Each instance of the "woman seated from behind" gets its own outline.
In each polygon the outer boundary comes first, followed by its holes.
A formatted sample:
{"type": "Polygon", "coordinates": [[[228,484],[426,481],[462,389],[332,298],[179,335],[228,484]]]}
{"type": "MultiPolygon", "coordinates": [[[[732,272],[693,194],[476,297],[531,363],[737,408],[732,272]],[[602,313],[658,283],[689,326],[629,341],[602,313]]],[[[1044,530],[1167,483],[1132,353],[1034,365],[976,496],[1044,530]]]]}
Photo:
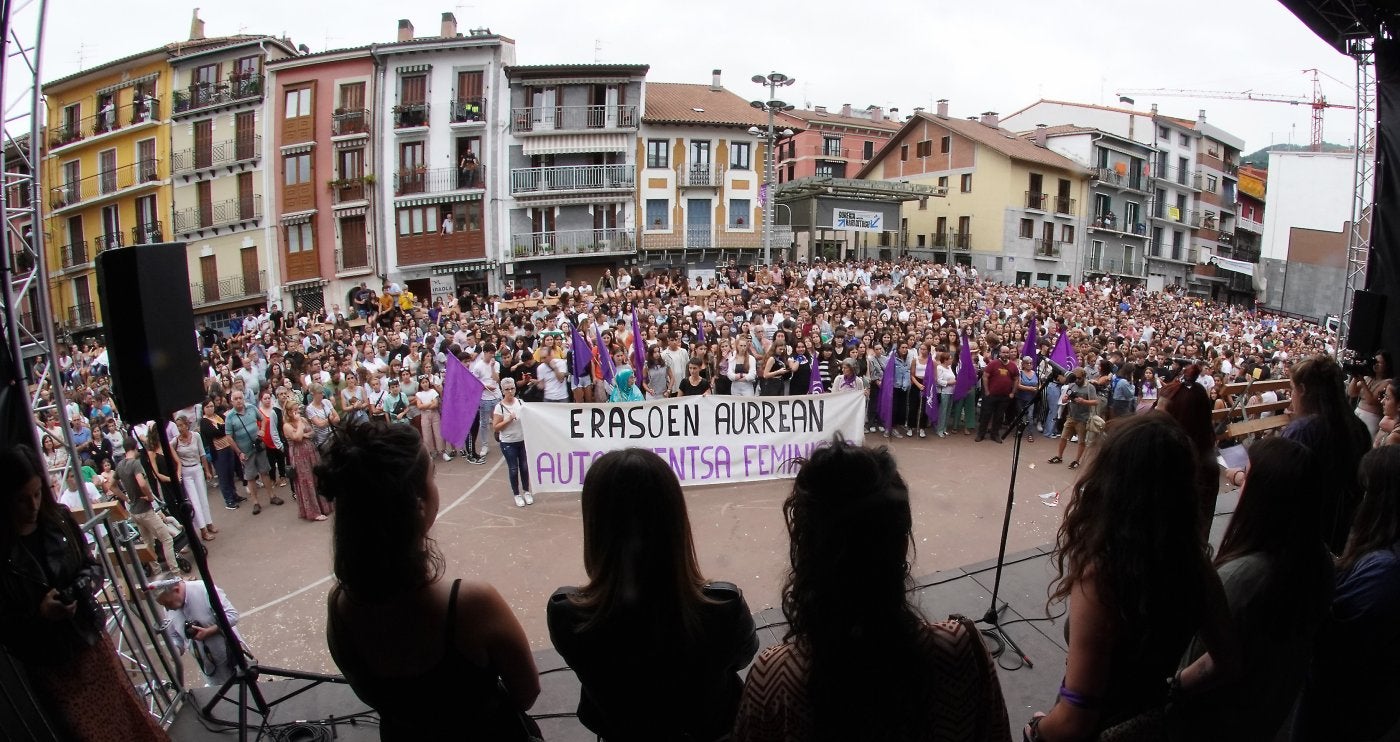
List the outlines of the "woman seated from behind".
{"type": "Polygon", "coordinates": [[[1350,540],[1339,559],[1330,622],[1321,632],[1306,689],[1299,704],[1293,739],[1299,742],[1394,739],[1386,735],[1400,720],[1400,675],[1394,671],[1400,663],[1400,446],[1386,446],[1367,453],[1360,462],[1359,481],[1364,494],[1350,532],[1350,540]]]}
{"type": "Polygon", "coordinates": [[[333,556],[336,582],[329,595],[327,637],[330,653],[356,694],[380,714],[382,740],[464,739],[524,740],[538,731],[525,713],[539,693],[539,683],[526,635],[503,599],[490,584],[443,580],[445,561],[428,533],[438,513],[439,497],[431,460],[418,432],[409,426],[380,423],[349,423],[332,434],[315,469],[318,491],[335,505],[333,556]]]}
{"type": "MultiPolygon", "coordinates": [[[[1329,608],[1333,587],[1333,567],[1318,525],[1317,481],[1311,453],[1297,442],[1275,436],[1261,440],[1250,448],[1244,486],[1214,562],[1223,585],[1242,651],[1243,674],[1235,681],[1179,699],[1173,706],[1173,728],[1195,739],[1273,740],[1293,704],[1302,685],[1314,640],[1329,608]]],[[[1200,638],[1188,649],[1185,672],[1193,673],[1213,663],[1200,638]]]]}
{"type": "Polygon", "coordinates": [[[1192,637],[1199,635],[1214,659],[1214,668],[1188,669],[1173,681],[1184,693],[1234,676],[1240,660],[1224,593],[1198,528],[1198,497],[1192,483],[1198,467],[1194,447],[1179,424],[1158,410],[1120,420],[1109,427],[1104,446],[1077,483],[1058,534],[1054,560],[1059,575],[1050,597],[1052,601],[1068,599],[1068,657],[1056,704],[1048,715],[1036,713],[1023,731],[1026,739],[1059,742],[1097,739],[1100,734],[1123,723],[1135,732],[1162,730],[1171,680],[1192,637]]]}
{"type": "Polygon", "coordinates": [[[594,461],[585,476],[582,493],[584,567],[590,581],[583,587],[562,587],[551,596],[546,610],[551,640],[583,685],[577,714],[583,725],[609,742],[633,740],[714,740],[724,738],[731,729],[741,689],[738,673],[757,652],[758,640],[748,607],[739,588],[730,583],[705,581],[696,560],[684,497],[677,476],[660,457],[641,448],[610,452],[594,461]]]}
{"type": "Polygon", "coordinates": [[[790,538],[791,568],[783,592],[783,608],[789,628],[783,644],[765,650],[749,673],[735,733],[736,742],[831,740],[994,740],[1002,742],[1010,738],[1007,714],[995,669],[976,629],[966,619],[929,623],[909,600],[912,521],[907,488],[889,451],[854,447],[838,440],[817,450],[803,465],[783,508],[790,538]]]}

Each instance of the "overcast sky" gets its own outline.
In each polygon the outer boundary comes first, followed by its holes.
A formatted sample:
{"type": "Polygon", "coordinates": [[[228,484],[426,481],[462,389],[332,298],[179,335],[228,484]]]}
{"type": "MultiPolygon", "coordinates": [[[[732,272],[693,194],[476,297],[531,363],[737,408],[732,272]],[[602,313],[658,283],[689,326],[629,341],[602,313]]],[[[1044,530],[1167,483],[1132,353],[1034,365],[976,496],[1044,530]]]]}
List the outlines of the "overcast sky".
{"type": "MultiPolygon", "coordinates": [[[[208,36],[238,33],[284,34],[315,51],[394,39],[398,18],[410,18],[420,35],[437,34],[441,12],[455,12],[461,29],[483,26],[516,40],[518,63],[599,62],[650,63],[649,81],[708,83],[711,69],[723,69],[725,86],[743,96],[759,95],[751,76],[775,69],[799,80],[781,96],[794,104],[899,107],[903,113],[948,97],[953,115],[965,116],[991,110],[1009,114],[1041,97],[1117,105],[1117,92],[1131,88],[1164,88],[1311,95],[1311,81],[1304,68],[1321,69],[1324,92],[1332,102],[1354,104],[1354,64],[1319,40],[1276,0],[1173,0],[1169,2],[1065,0],[1012,0],[965,2],[899,0],[873,5],[827,0],[785,2],[594,0],[590,2],[473,0],[454,6],[451,0],[296,2],[263,0],[199,5],[208,36]]],[[[50,79],[188,36],[191,6],[163,0],[50,0],[44,76],[50,79]]],[[[1308,143],[1311,120],[1306,106],[1136,94],[1132,95],[1141,110],[1156,101],[1164,112],[1193,120],[1201,107],[1211,122],[1245,139],[1247,152],[1272,143],[1308,143]]],[[[1351,144],[1354,116],[1347,110],[1326,112],[1326,141],[1351,144]]]]}

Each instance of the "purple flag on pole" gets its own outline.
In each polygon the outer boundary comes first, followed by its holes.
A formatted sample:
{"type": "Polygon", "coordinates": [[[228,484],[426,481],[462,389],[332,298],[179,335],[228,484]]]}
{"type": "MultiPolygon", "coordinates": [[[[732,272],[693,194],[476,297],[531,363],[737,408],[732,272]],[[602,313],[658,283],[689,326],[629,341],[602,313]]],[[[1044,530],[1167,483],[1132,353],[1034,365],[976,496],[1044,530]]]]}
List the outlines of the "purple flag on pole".
{"type": "Polygon", "coordinates": [[[706,343],[705,334],[703,328],[703,323],[704,321],[703,316],[696,326],[696,342],[703,347],[706,343]]]}
{"type": "Polygon", "coordinates": [[[573,360],[573,375],[580,378],[588,376],[591,370],[592,351],[585,338],[581,335],[576,327],[571,327],[573,360]]]}
{"type": "Polygon", "coordinates": [[[1021,357],[1030,357],[1034,359],[1037,354],[1038,345],[1037,328],[1037,318],[1033,313],[1027,336],[1021,350],[1021,357]]]}
{"type": "Polygon", "coordinates": [[[892,428],[893,408],[895,353],[891,353],[887,361],[882,379],[879,397],[877,401],[877,413],[882,424],[887,429],[892,428]]]}
{"type": "Polygon", "coordinates": [[[821,394],[825,392],[820,371],[818,364],[820,362],[819,359],[811,365],[810,382],[807,394],[821,394]]]}
{"type": "Polygon", "coordinates": [[[638,318],[636,309],[634,308],[632,314],[632,328],[634,351],[634,361],[635,365],[634,369],[639,377],[644,373],[646,368],[645,359],[645,341],[638,318]]]}
{"type": "Polygon", "coordinates": [[[964,333],[961,338],[961,343],[957,373],[957,378],[952,395],[954,401],[960,400],[975,389],[977,378],[977,374],[971,353],[967,335],[964,333]]]}
{"type": "Polygon", "coordinates": [[[445,364],[445,375],[441,407],[441,433],[445,441],[457,448],[463,447],[470,431],[475,424],[484,390],[481,381],[452,354],[448,352],[445,364]]]}
{"type": "Polygon", "coordinates": [[[1059,365],[1067,369],[1073,369],[1079,367],[1079,362],[1076,354],[1068,338],[1068,334],[1067,330],[1062,330],[1055,346],[1050,355],[1050,359],[1059,365]]]}
{"type": "Polygon", "coordinates": [[[928,418],[932,421],[937,420],[938,409],[940,402],[937,386],[937,364],[934,356],[930,353],[923,378],[925,401],[928,418]]]}
{"type": "Polygon", "coordinates": [[[602,378],[610,384],[614,381],[616,374],[616,370],[611,356],[611,352],[610,348],[603,346],[599,347],[598,359],[602,378]]]}

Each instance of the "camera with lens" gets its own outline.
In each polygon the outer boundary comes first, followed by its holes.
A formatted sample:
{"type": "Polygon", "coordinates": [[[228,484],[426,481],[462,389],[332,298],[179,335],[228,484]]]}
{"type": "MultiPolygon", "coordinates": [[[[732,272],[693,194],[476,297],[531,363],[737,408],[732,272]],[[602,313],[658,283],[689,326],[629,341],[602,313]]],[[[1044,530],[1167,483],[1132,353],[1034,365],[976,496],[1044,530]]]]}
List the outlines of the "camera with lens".
{"type": "Polygon", "coordinates": [[[192,620],[186,620],[184,627],[184,633],[187,638],[193,640],[197,631],[206,628],[206,625],[200,622],[192,620]]]}
{"type": "Polygon", "coordinates": [[[84,574],[78,576],[67,586],[57,591],[58,600],[64,604],[71,604],[76,602],[79,597],[91,595],[93,591],[94,582],[91,576],[84,574]]]}
{"type": "Polygon", "coordinates": [[[1355,359],[1342,363],[1342,368],[1347,375],[1353,377],[1373,377],[1377,376],[1376,362],[1374,357],[1365,357],[1367,358],[1355,359]]]}

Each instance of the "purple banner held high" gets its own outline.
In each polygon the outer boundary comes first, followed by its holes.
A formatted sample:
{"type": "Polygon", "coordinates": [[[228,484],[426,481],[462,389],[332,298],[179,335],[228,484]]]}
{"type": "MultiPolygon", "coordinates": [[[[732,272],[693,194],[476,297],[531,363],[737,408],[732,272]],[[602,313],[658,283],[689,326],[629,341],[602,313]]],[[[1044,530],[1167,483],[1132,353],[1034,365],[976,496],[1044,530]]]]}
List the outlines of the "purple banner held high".
{"type": "Polygon", "coordinates": [[[821,394],[826,392],[824,387],[819,366],[818,365],[819,360],[810,366],[810,380],[809,387],[807,391],[808,394],[821,394]]]}
{"type": "Polygon", "coordinates": [[[703,315],[700,321],[696,326],[696,343],[701,346],[706,346],[706,340],[703,325],[704,320],[703,315]]]}
{"type": "Polygon", "coordinates": [[[577,378],[587,377],[590,373],[592,356],[591,348],[576,327],[571,326],[573,363],[572,361],[573,375],[577,378]]]}
{"type": "Polygon", "coordinates": [[[894,372],[896,353],[891,353],[888,358],[882,379],[879,397],[877,401],[877,413],[882,425],[887,429],[893,428],[893,410],[894,372]]]}
{"type": "Polygon", "coordinates": [[[1029,357],[1035,359],[1037,355],[1038,346],[1037,325],[1037,317],[1032,314],[1027,336],[1021,350],[1021,358],[1029,357]]]}
{"type": "Polygon", "coordinates": [[[634,356],[634,369],[639,378],[646,372],[645,350],[645,339],[642,333],[636,309],[634,308],[632,314],[632,328],[634,356]]]}
{"type": "Polygon", "coordinates": [[[445,374],[441,404],[441,433],[444,441],[457,448],[463,448],[469,432],[475,424],[484,390],[481,381],[452,354],[448,352],[445,364],[445,374]]]}
{"type": "Polygon", "coordinates": [[[1079,362],[1076,354],[1069,340],[1067,330],[1062,330],[1055,346],[1050,355],[1050,360],[1063,367],[1071,370],[1079,367],[1079,362]]]}
{"type": "Polygon", "coordinates": [[[611,384],[614,380],[616,375],[615,365],[611,356],[611,349],[605,346],[599,346],[598,358],[600,374],[604,380],[611,384]]]}
{"type": "Polygon", "coordinates": [[[961,337],[961,343],[957,373],[957,378],[952,395],[953,401],[959,401],[975,389],[977,381],[977,374],[971,353],[967,334],[963,333],[961,337]]]}
{"type": "Polygon", "coordinates": [[[937,386],[937,364],[935,356],[930,352],[923,377],[925,404],[930,421],[936,421],[940,402],[937,386]]]}

